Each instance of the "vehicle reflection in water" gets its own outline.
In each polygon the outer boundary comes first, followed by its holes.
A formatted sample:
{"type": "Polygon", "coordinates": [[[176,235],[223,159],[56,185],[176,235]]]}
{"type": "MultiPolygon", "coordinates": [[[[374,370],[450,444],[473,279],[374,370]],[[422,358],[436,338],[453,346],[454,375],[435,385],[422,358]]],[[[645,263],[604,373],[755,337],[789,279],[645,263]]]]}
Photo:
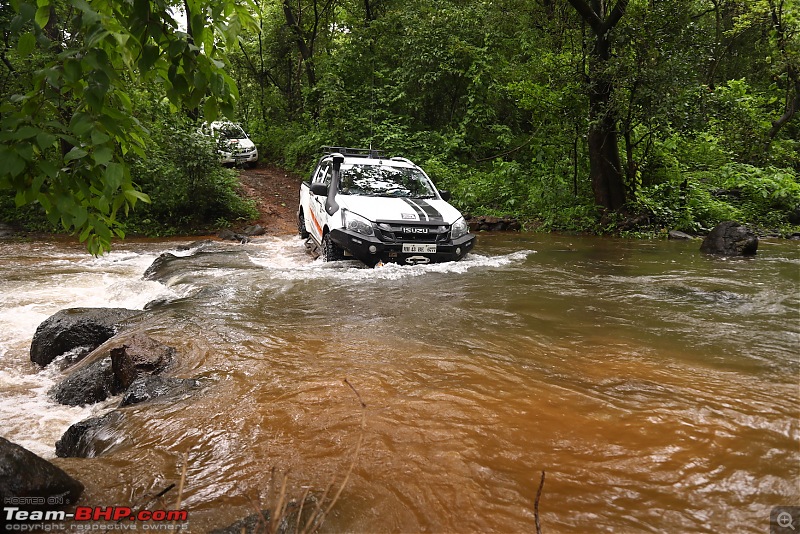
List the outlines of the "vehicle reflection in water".
{"type": "Polygon", "coordinates": [[[548,473],[540,504],[542,529],[549,532],[718,531],[764,532],[772,506],[796,504],[800,498],[800,440],[798,376],[800,258],[796,242],[762,242],[757,258],[737,262],[701,255],[698,244],[551,236],[483,235],[477,251],[462,262],[413,267],[390,265],[373,271],[353,262],[326,264],[308,259],[298,238],[269,238],[231,251],[246,251],[248,261],[203,259],[205,263],[162,284],[140,278],[157,254],[177,246],[173,243],[127,243],[101,259],[88,258],[69,245],[4,244],[0,257],[12,267],[1,276],[0,355],[6,385],[0,391],[0,413],[10,424],[4,436],[44,453],[71,423],[111,408],[116,402],[85,408],[60,407],[48,402],[44,391],[59,376],[56,370],[37,371],[27,360],[27,348],[36,325],[63,306],[120,305],[142,308],[150,299],[165,299],[138,328],[178,349],[181,359],[169,374],[202,380],[201,393],[177,402],[142,404],[124,408],[122,421],[110,430],[110,449],[93,459],[54,460],[86,484],[86,505],[129,505],[178,481],[186,454],[187,474],[183,497],[194,533],[224,526],[276,501],[285,475],[289,497],[300,499],[307,488],[318,497],[332,481],[341,483],[363,438],[353,473],[321,531],[374,532],[532,532],[533,505],[542,469],[548,473]],[[30,409],[19,414],[19,401],[30,409]]]}

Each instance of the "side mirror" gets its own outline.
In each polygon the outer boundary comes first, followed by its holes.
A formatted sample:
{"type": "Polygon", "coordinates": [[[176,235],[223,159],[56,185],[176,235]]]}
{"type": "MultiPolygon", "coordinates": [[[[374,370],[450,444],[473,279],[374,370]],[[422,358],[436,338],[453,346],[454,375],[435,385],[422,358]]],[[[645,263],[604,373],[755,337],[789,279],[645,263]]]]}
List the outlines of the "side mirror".
{"type": "Polygon", "coordinates": [[[448,201],[451,199],[451,194],[449,191],[445,190],[439,190],[439,193],[443,201],[448,201]]]}
{"type": "Polygon", "coordinates": [[[328,186],[323,183],[313,183],[310,188],[311,193],[318,196],[328,196],[328,186]]]}

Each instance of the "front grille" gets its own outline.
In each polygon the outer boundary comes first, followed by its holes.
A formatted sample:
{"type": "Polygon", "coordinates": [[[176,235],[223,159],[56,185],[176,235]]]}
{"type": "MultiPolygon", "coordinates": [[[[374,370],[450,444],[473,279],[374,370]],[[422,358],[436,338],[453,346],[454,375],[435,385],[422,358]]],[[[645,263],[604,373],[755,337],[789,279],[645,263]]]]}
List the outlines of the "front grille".
{"type": "Polygon", "coordinates": [[[435,243],[448,241],[450,228],[449,225],[428,225],[391,223],[379,222],[376,226],[376,236],[384,242],[406,242],[435,243]]]}

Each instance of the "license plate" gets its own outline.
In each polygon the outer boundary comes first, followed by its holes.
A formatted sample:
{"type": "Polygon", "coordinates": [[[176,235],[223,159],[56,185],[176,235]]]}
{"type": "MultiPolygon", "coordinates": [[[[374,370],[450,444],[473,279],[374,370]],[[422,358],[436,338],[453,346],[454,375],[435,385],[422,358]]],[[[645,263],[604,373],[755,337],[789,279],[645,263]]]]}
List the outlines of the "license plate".
{"type": "Polygon", "coordinates": [[[437,244],[426,244],[406,243],[402,245],[402,253],[415,253],[432,254],[437,252],[437,244]]]}

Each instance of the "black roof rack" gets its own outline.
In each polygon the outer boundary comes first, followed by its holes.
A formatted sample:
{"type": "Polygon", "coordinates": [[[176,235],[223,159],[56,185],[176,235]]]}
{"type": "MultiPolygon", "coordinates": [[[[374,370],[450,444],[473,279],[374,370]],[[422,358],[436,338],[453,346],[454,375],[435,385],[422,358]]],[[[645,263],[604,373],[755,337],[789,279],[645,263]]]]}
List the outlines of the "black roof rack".
{"type": "Polygon", "coordinates": [[[378,150],[362,148],[355,148],[331,146],[323,146],[322,149],[323,154],[329,155],[327,154],[339,153],[345,156],[369,158],[377,159],[386,158],[384,150],[378,150]]]}

